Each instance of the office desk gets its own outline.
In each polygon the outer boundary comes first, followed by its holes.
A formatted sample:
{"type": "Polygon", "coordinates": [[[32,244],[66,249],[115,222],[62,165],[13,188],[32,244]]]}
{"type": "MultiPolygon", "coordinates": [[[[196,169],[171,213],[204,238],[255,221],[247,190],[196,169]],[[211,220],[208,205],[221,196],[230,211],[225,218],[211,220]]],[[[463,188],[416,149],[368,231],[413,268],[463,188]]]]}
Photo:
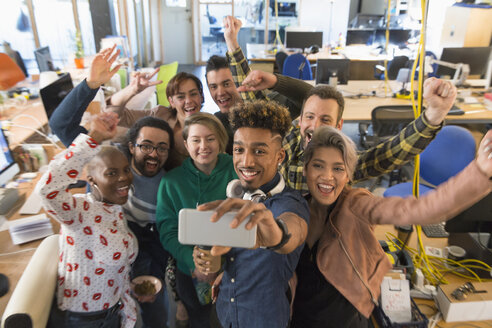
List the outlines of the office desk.
{"type": "MultiPolygon", "coordinates": [[[[350,80],[368,80],[375,79],[374,74],[374,66],[377,64],[383,64],[384,60],[391,60],[393,56],[373,53],[372,48],[365,46],[349,46],[336,52],[330,52],[325,48],[321,48],[319,53],[307,55],[307,57],[311,64],[315,64],[318,59],[344,59],[346,58],[350,60],[350,80]]],[[[269,53],[268,49],[272,49],[273,45],[256,44],[248,43],[246,46],[246,50],[245,54],[248,60],[252,63],[268,63],[274,66],[275,60],[275,56],[273,53],[269,53]]],[[[273,71],[273,68],[272,68],[267,71],[273,71]]]]}
{"type": "MultiPolygon", "coordinates": [[[[384,81],[349,81],[347,85],[340,85],[336,88],[343,93],[345,97],[345,109],[343,115],[344,122],[371,122],[371,112],[376,106],[389,105],[408,105],[412,102],[407,99],[400,99],[389,97],[363,96],[358,98],[351,98],[350,95],[362,94],[366,95],[374,92],[378,95],[384,96],[384,81]]],[[[483,124],[492,123],[492,111],[487,110],[483,105],[456,104],[465,111],[465,115],[448,115],[446,118],[446,123],[456,124],[475,123],[483,124]]],[[[401,87],[401,83],[390,80],[387,96],[391,95],[393,90],[399,90],[401,87]]]]}
{"type": "MultiPolygon", "coordinates": [[[[8,231],[0,231],[0,272],[6,275],[9,279],[10,287],[7,294],[0,298],[0,312],[2,315],[9,300],[21,276],[29,261],[34,253],[35,249],[41,243],[42,239],[15,246],[12,242],[9,232],[8,231]]],[[[38,177],[29,182],[22,183],[19,187],[20,198],[12,210],[5,216],[10,221],[29,216],[30,215],[20,215],[18,211],[26,199],[30,194],[34,188],[41,174],[38,174],[38,177]]],[[[58,222],[54,220],[51,220],[54,232],[58,233],[60,226],[58,222]]],[[[44,213],[43,209],[40,213],[44,213]]]]}
{"type": "MultiPolygon", "coordinates": [[[[492,327],[492,320],[482,321],[475,321],[467,323],[463,322],[453,322],[447,323],[443,320],[441,320],[436,327],[449,328],[476,327],[492,327]]],[[[433,300],[419,299],[415,298],[414,301],[418,305],[421,312],[429,318],[436,313],[432,309],[437,307],[433,300]]],[[[422,234],[422,241],[424,246],[430,246],[440,248],[448,247],[447,238],[427,238],[423,232],[422,234]]],[[[392,232],[396,237],[397,233],[393,225],[378,225],[375,229],[375,235],[378,240],[387,240],[386,235],[387,232],[392,232]]],[[[461,283],[466,281],[465,279],[450,273],[445,275],[445,279],[450,283],[461,283]]],[[[408,242],[409,247],[417,249],[417,235],[415,229],[414,229],[408,242]]]]}
{"type": "Polygon", "coordinates": [[[0,120],[7,120],[18,126],[12,126],[8,129],[10,133],[9,142],[11,149],[13,149],[17,146],[23,143],[36,133],[35,130],[43,129],[47,127],[48,121],[44,107],[40,99],[27,101],[26,104],[4,109],[0,114],[0,120]]]}

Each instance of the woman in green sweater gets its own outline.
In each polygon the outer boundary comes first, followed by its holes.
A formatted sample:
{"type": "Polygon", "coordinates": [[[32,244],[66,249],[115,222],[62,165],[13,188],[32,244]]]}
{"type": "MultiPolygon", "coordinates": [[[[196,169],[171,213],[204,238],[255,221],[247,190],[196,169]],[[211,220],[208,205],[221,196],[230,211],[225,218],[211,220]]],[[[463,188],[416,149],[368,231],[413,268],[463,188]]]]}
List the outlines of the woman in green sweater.
{"type": "Polygon", "coordinates": [[[185,305],[189,315],[189,321],[192,328],[199,327],[209,327],[210,310],[211,304],[202,305],[198,299],[192,277],[203,281],[213,279],[212,275],[206,276],[195,270],[193,259],[193,246],[179,243],[178,238],[178,213],[183,208],[195,208],[200,204],[226,198],[226,188],[229,181],[237,178],[233,165],[231,156],[223,153],[227,144],[228,138],[226,131],[220,121],[213,115],[206,113],[197,113],[185,119],[183,131],[184,144],[191,158],[185,159],[181,166],[174,169],[167,173],[161,181],[158,193],[156,220],[160,235],[160,239],[165,249],[169,251],[177,261],[177,270],[176,275],[178,295],[185,305]]]}

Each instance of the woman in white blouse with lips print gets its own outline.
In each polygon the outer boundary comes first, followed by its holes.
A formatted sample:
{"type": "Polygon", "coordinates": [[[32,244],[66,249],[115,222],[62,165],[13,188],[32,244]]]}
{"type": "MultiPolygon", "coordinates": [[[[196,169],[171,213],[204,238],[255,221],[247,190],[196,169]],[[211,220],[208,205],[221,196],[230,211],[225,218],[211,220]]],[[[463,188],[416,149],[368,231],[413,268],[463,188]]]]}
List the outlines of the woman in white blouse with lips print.
{"type": "Polygon", "coordinates": [[[103,113],[93,120],[88,135],[80,134],[68,149],[52,160],[47,171],[36,186],[36,191],[40,194],[44,206],[49,214],[61,223],[57,290],[47,327],[134,327],[136,320],[135,304],[130,295],[129,271],[138,251],[135,238],[127,227],[124,219],[121,205],[126,202],[133,177],[126,157],[115,147],[99,147],[100,142],[111,138],[116,134],[117,116],[113,113],[103,113]],[[87,162],[88,180],[91,186],[91,193],[72,195],[66,187],[78,178],[87,162]]]}

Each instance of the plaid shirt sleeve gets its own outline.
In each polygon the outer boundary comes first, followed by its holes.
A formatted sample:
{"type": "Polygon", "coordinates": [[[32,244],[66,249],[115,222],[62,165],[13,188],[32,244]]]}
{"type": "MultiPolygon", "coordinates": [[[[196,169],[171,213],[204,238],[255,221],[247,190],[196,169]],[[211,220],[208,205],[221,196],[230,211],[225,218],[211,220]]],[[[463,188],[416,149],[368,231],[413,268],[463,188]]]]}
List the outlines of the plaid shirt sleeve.
{"type": "Polygon", "coordinates": [[[302,195],[308,193],[308,189],[305,177],[303,175],[303,151],[301,148],[301,140],[300,129],[298,124],[298,120],[294,120],[290,129],[283,141],[283,146],[286,156],[284,161],[280,168],[280,172],[288,186],[301,192],[302,195]]]}
{"type": "MultiPolygon", "coordinates": [[[[233,77],[234,82],[237,88],[240,86],[246,77],[251,71],[248,62],[243,53],[242,49],[240,47],[233,52],[227,52],[226,56],[228,60],[233,77]]],[[[266,91],[258,91],[254,92],[249,90],[248,92],[240,92],[241,98],[245,101],[251,101],[261,99],[269,99],[267,95],[266,91]]]]}
{"type": "Polygon", "coordinates": [[[354,183],[373,177],[376,177],[400,167],[412,159],[415,155],[420,154],[442,128],[442,124],[438,126],[431,126],[425,119],[423,115],[420,116],[404,128],[399,134],[394,136],[388,140],[368,150],[359,153],[357,163],[354,174],[354,183]]]}

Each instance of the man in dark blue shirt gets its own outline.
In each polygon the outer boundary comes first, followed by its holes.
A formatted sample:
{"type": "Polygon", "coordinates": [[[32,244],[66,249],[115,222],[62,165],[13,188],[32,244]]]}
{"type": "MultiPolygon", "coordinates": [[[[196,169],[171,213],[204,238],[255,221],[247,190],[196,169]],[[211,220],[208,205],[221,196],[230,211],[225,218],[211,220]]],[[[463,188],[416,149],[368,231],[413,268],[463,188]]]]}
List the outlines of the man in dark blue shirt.
{"type": "MultiPolygon", "coordinates": [[[[222,215],[231,210],[239,211],[232,225],[237,226],[251,214],[251,218],[245,227],[250,229],[257,224],[257,248],[250,249],[215,247],[211,250],[213,255],[225,254],[224,272],[217,301],[217,315],[223,327],[274,327],[284,328],[288,326],[289,316],[288,281],[292,276],[298,261],[307,232],[309,213],[307,202],[302,198],[299,192],[285,186],[285,182],[277,170],[286,155],[281,142],[290,125],[291,121],[288,110],[274,102],[256,101],[239,105],[231,112],[231,123],[234,132],[233,161],[239,180],[230,183],[240,183],[243,191],[242,195],[228,195],[228,197],[242,197],[213,202],[199,206],[199,210],[216,209],[211,220],[219,220],[222,215]]],[[[207,261],[203,261],[199,251],[194,251],[195,265],[205,273],[211,271],[207,261]]]]}

